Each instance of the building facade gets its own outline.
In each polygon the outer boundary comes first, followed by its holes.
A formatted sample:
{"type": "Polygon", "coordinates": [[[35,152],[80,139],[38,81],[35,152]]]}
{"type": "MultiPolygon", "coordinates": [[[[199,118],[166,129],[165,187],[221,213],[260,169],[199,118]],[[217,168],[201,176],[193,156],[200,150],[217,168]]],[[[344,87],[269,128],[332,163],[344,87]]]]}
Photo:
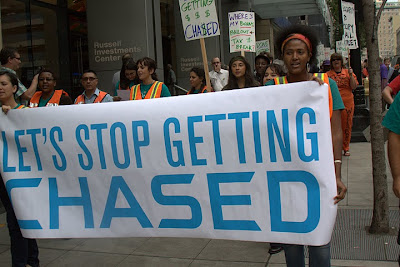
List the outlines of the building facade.
{"type": "MultiPolygon", "coordinates": [[[[113,2],[106,0],[0,0],[1,16],[1,29],[0,42],[3,46],[14,47],[18,49],[23,60],[22,67],[19,74],[23,82],[28,83],[41,68],[53,69],[57,77],[57,87],[64,89],[74,98],[82,92],[79,78],[83,70],[90,68],[96,71],[99,77],[99,88],[109,92],[113,92],[111,81],[114,73],[120,69],[122,64],[121,58],[124,53],[131,53],[136,60],[147,55],[158,62],[158,77],[163,80],[165,65],[171,64],[177,76],[179,86],[188,89],[189,85],[188,73],[191,67],[203,65],[199,40],[188,41],[184,38],[178,0],[145,0],[141,1],[119,0],[113,2]]],[[[256,14],[256,40],[270,40],[271,53],[274,54],[273,40],[277,31],[291,22],[285,17],[294,16],[324,14],[326,20],[331,19],[327,13],[325,0],[311,0],[306,5],[300,0],[290,0],[290,5],[284,4],[285,0],[281,1],[239,0],[215,0],[222,35],[205,39],[208,59],[216,56],[220,57],[223,63],[227,64],[232,56],[237,55],[229,53],[228,12],[253,10],[256,14]]],[[[246,56],[253,65],[254,53],[246,53],[246,56]]],[[[329,35],[324,42],[329,44],[329,35]]]]}

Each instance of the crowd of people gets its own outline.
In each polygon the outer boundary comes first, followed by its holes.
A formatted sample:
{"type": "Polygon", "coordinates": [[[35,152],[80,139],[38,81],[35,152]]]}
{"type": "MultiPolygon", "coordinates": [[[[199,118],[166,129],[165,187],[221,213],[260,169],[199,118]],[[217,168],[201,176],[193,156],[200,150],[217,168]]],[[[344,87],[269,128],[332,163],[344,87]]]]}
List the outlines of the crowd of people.
{"type": "MultiPolygon", "coordinates": [[[[352,92],[358,85],[357,78],[350,67],[346,68],[342,56],[336,53],[331,55],[330,59],[323,62],[322,67],[323,73],[311,73],[310,64],[316,59],[318,40],[317,36],[309,27],[297,25],[282,29],[275,41],[280,60],[274,60],[268,52],[256,56],[254,72],[244,56],[236,56],[231,59],[226,70],[222,68],[222,62],[218,56],[211,59],[212,70],[209,74],[211,88],[206,87],[206,76],[203,67],[193,67],[189,73],[190,88],[186,94],[197,94],[264,86],[267,91],[268,86],[306,81],[315,81],[321,85],[325,83],[329,86],[329,104],[333,151],[323,153],[333,153],[337,188],[337,195],[332,201],[336,204],[344,198],[347,190],[341,179],[341,165],[342,155],[350,157],[350,143],[354,105],[352,92]]],[[[56,90],[56,77],[52,71],[43,69],[34,77],[31,85],[28,89],[20,82],[15,73],[21,62],[19,53],[14,49],[3,48],[0,54],[2,67],[0,71],[0,99],[3,111],[7,112],[12,109],[31,108],[75,104],[101,103],[122,100],[118,94],[119,90],[129,90],[129,100],[136,100],[175,96],[174,85],[177,79],[170,65],[166,77],[166,84],[159,81],[156,73],[157,63],[152,59],[147,57],[134,61],[129,54],[123,56],[122,69],[113,76],[113,96],[98,89],[98,77],[95,71],[87,70],[82,73],[81,80],[84,92],[75,99],[71,99],[64,90],[56,90]],[[24,104],[28,100],[29,104],[24,104]]],[[[1,198],[7,212],[7,222],[10,234],[13,266],[39,266],[38,248],[35,240],[24,238],[21,234],[14,212],[3,183],[0,182],[1,198]]],[[[383,90],[384,98],[395,107],[384,123],[392,133],[389,140],[394,146],[388,152],[393,154],[391,159],[397,167],[392,169],[396,184],[394,188],[396,195],[400,198],[400,171],[397,151],[400,151],[400,126],[399,97],[394,101],[388,97],[400,88],[400,76],[398,76],[383,90]]],[[[287,266],[305,266],[304,257],[304,245],[271,244],[270,254],[277,253],[284,249],[287,266]]],[[[330,266],[330,243],[320,246],[309,246],[310,266],[330,266]]]]}

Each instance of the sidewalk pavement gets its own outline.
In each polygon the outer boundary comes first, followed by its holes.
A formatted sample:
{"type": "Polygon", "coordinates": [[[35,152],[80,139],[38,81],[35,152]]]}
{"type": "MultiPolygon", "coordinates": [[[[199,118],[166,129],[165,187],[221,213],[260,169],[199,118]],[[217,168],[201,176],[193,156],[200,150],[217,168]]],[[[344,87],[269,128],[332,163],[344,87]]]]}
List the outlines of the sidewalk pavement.
{"type": "MultiPolygon", "coordinates": [[[[269,247],[267,243],[220,240],[181,238],[156,238],[63,239],[55,239],[39,240],[41,266],[83,266],[87,267],[94,266],[214,266],[222,267],[227,266],[248,266],[259,267],[268,266],[281,267],[286,266],[283,252],[272,256],[267,253],[269,247]]],[[[369,235],[365,229],[371,221],[373,202],[372,167],[371,160],[370,143],[351,143],[351,157],[343,157],[342,178],[348,189],[347,197],[340,203],[337,221],[332,239],[332,266],[361,266],[398,267],[396,259],[400,251],[400,247],[395,242],[396,238],[395,234],[400,220],[398,210],[399,202],[391,190],[392,180],[388,166],[388,178],[390,217],[390,223],[394,233],[387,235],[369,235]]],[[[5,223],[5,213],[0,215],[0,266],[11,266],[11,261],[8,232],[5,223]]]]}

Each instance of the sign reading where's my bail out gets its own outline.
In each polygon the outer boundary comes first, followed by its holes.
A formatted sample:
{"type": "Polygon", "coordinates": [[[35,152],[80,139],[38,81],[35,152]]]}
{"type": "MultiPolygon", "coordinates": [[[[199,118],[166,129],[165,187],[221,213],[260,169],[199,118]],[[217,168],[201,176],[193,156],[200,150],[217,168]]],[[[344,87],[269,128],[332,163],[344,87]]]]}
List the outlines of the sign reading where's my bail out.
{"type": "Polygon", "coordinates": [[[246,52],[256,52],[255,29],[255,19],[254,12],[236,11],[238,12],[232,12],[228,13],[229,32],[230,46],[230,53],[243,51],[246,52]]]}
{"type": "Polygon", "coordinates": [[[341,1],[342,15],[344,33],[343,34],[343,42],[345,47],[351,49],[357,49],[358,47],[358,43],[356,31],[355,16],[355,11],[354,4],[349,2],[341,1]]]}
{"type": "Polygon", "coordinates": [[[186,41],[193,40],[215,36],[220,35],[220,31],[219,26],[215,4],[215,0],[204,0],[200,1],[196,0],[179,0],[183,29],[186,41]]]}
{"type": "Polygon", "coordinates": [[[336,207],[333,200],[336,190],[329,116],[327,85],[320,87],[315,81],[293,84],[228,91],[215,94],[204,94],[136,101],[12,110],[6,115],[0,113],[0,158],[2,174],[24,236],[32,238],[135,237],[149,236],[229,239],[317,245],[328,244],[335,221],[336,207]],[[282,101],[282,96],[291,94],[291,98],[282,101]]]}

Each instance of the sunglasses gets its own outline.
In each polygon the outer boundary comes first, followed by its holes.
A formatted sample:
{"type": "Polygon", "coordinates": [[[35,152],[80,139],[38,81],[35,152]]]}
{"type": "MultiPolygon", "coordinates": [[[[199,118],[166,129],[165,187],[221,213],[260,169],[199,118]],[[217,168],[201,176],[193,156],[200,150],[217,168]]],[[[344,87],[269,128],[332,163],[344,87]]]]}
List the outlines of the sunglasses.
{"type": "Polygon", "coordinates": [[[331,60],[332,62],[337,61],[341,61],[341,59],[333,59],[331,60]]]}

